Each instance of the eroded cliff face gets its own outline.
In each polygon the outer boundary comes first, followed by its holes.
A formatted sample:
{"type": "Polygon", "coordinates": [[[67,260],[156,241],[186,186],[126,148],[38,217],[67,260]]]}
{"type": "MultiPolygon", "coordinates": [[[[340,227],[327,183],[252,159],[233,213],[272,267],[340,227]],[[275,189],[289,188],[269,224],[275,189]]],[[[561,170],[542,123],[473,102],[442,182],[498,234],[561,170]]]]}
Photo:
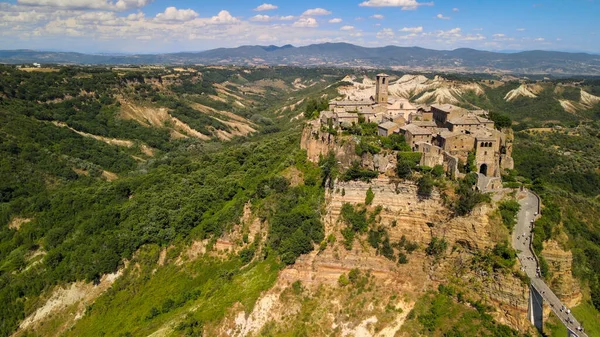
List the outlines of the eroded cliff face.
{"type": "Polygon", "coordinates": [[[501,274],[477,266],[473,261],[474,253],[485,251],[496,244],[495,234],[498,224],[489,220],[492,206],[484,204],[477,207],[468,217],[455,217],[443,203],[441,196],[436,191],[429,200],[417,197],[417,186],[411,182],[391,181],[383,175],[369,183],[363,182],[337,182],[334,189],[327,192],[323,218],[326,236],[332,236],[326,246],[304,255],[280,273],[276,286],[262,296],[251,313],[233,309],[221,327],[210,331],[216,335],[239,336],[256,334],[272,325],[288,331],[297,319],[308,319],[323,335],[338,331],[345,335],[376,336],[394,336],[400,329],[405,318],[417,299],[427,291],[437,289],[438,285],[451,283],[461,288],[467,298],[481,301],[496,308],[492,314],[497,321],[522,331],[530,331],[531,327],[527,319],[528,287],[511,273],[501,274]],[[366,235],[358,235],[349,251],[344,246],[341,231],[346,225],[339,217],[344,202],[355,205],[363,204],[369,187],[376,195],[368,209],[372,211],[379,206],[383,207],[374,225],[387,229],[391,243],[399,241],[402,236],[418,244],[418,248],[408,256],[408,263],[402,264],[378,254],[369,244],[366,235]],[[363,294],[352,297],[349,290],[339,285],[340,276],[354,269],[370,276],[369,285],[363,294]],[[448,247],[443,257],[437,258],[426,254],[425,249],[434,236],[447,240],[448,247]],[[299,280],[302,287],[302,295],[293,295],[293,284],[299,280]],[[386,306],[403,309],[390,312],[386,306]]]}
{"type": "Polygon", "coordinates": [[[355,143],[346,139],[340,139],[340,138],[325,132],[320,131],[318,121],[313,121],[310,127],[305,127],[303,131],[300,145],[302,149],[306,150],[308,159],[312,162],[317,163],[321,156],[325,156],[331,151],[335,152],[336,157],[343,167],[349,167],[353,161],[360,159],[355,153],[355,143]]]}
{"type": "Polygon", "coordinates": [[[569,306],[575,306],[581,302],[582,296],[579,284],[572,274],[572,267],[573,257],[571,251],[566,251],[561,248],[557,242],[553,240],[550,240],[544,243],[544,247],[542,251],[542,255],[548,263],[551,274],[551,278],[549,281],[549,285],[562,302],[569,306]]]}

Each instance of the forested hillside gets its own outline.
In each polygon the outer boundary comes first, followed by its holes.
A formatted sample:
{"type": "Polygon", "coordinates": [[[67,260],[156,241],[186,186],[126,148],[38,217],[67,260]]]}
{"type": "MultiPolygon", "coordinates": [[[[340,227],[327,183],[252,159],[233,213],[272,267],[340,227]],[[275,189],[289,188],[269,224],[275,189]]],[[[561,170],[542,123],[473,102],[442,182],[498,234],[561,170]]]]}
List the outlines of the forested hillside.
{"type": "MultiPolygon", "coordinates": [[[[289,263],[323,239],[318,210],[321,194],[319,169],[305,163],[305,156],[298,151],[299,129],[288,122],[304,107],[284,108],[323,89],[336,79],[336,75],[320,76],[321,70],[275,69],[253,70],[199,69],[179,74],[170,69],[161,70],[82,68],[65,68],[50,72],[27,72],[3,66],[0,70],[0,285],[0,335],[10,335],[21,321],[40,305],[40,298],[58,284],[83,280],[99,282],[102,275],[116,271],[142,247],[180,245],[193,239],[217,238],[240,219],[244,205],[251,199],[256,207],[264,207],[264,217],[271,219],[269,251],[289,263]],[[187,126],[178,130],[168,118],[157,121],[126,118],[124,105],[152,109],[162,108],[187,126]],[[306,184],[292,188],[279,172],[291,165],[304,172],[306,184]],[[281,213],[297,215],[297,223],[282,223],[281,213]],[[253,131],[244,137],[238,132],[242,124],[251,126],[253,131]],[[228,89],[215,88],[229,79],[228,89]],[[197,138],[195,132],[208,136],[197,138]]],[[[216,271],[222,267],[230,279],[251,261],[261,238],[257,238],[245,251],[222,266],[217,265],[209,277],[223,277],[216,271]]],[[[272,257],[269,264],[274,272],[280,267],[272,257]]],[[[247,266],[248,271],[263,267],[263,263],[247,266]]],[[[181,299],[176,306],[182,306],[188,299],[181,299]]],[[[184,289],[193,295],[194,289],[184,289]]]]}

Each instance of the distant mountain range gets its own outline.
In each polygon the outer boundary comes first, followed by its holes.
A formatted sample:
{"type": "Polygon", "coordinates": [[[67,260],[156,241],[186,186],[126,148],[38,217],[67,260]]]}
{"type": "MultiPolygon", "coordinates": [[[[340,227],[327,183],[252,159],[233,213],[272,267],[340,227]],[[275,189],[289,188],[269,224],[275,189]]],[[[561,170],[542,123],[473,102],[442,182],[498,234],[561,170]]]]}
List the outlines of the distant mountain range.
{"type": "Polygon", "coordinates": [[[0,50],[0,63],[18,64],[22,63],[87,64],[122,65],[159,64],[168,65],[202,64],[207,65],[277,65],[310,66],[353,67],[405,69],[415,71],[482,72],[500,72],[525,74],[582,75],[600,75],[600,55],[535,50],[512,53],[501,53],[462,48],[450,51],[434,50],[417,47],[406,47],[390,46],[374,48],[368,48],[345,43],[324,43],[298,47],[290,45],[280,46],[242,46],[235,48],[221,48],[199,52],[185,52],[162,54],[119,55],[93,54],[23,50],[0,50]]]}

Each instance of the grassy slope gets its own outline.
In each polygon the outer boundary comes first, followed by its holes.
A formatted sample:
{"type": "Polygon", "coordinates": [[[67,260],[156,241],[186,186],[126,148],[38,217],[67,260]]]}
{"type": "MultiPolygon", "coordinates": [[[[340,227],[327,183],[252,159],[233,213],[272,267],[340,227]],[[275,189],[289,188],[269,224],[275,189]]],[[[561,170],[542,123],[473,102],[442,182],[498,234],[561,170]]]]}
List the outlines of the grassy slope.
{"type": "Polygon", "coordinates": [[[246,311],[250,311],[261,292],[270,288],[276,279],[279,268],[273,257],[269,259],[243,267],[237,257],[223,261],[206,257],[180,267],[176,266],[171,262],[152,273],[152,264],[137,276],[134,268],[108,292],[97,300],[88,314],[71,330],[65,335],[70,336],[96,336],[100,335],[115,336],[129,333],[133,336],[147,336],[172,321],[175,326],[189,313],[200,322],[214,321],[223,317],[234,303],[240,302],[246,311]],[[177,303],[183,294],[198,292],[198,298],[185,301],[182,305],[150,318],[152,307],[163,312],[170,298],[177,303]]]}
{"type": "MultiPolygon", "coordinates": [[[[586,333],[590,336],[600,336],[600,314],[590,303],[583,303],[575,307],[571,308],[572,312],[581,324],[582,323],[586,330],[586,333]]],[[[546,326],[551,332],[551,337],[562,337],[567,335],[567,328],[559,322],[557,317],[552,314],[550,320],[546,322],[546,326]]]]}

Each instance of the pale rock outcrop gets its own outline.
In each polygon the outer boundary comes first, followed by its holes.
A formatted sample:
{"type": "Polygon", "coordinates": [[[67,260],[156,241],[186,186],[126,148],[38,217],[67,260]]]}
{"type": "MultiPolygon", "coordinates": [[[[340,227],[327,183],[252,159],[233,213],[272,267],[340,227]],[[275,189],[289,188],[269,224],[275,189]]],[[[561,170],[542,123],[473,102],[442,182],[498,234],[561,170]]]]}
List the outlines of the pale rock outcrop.
{"type": "Polygon", "coordinates": [[[552,240],[544,242],[544,247],[542,251],[542,255],[547,262],[551,273],[551,279],[548,283],[549,285],[562,302],[566,303],[569,306],[575,306],[581,302],[582,296],[579,284],[572,274],[572,267],[573,259],[572,252],[563,250],[556,241],[552,240]]]}

